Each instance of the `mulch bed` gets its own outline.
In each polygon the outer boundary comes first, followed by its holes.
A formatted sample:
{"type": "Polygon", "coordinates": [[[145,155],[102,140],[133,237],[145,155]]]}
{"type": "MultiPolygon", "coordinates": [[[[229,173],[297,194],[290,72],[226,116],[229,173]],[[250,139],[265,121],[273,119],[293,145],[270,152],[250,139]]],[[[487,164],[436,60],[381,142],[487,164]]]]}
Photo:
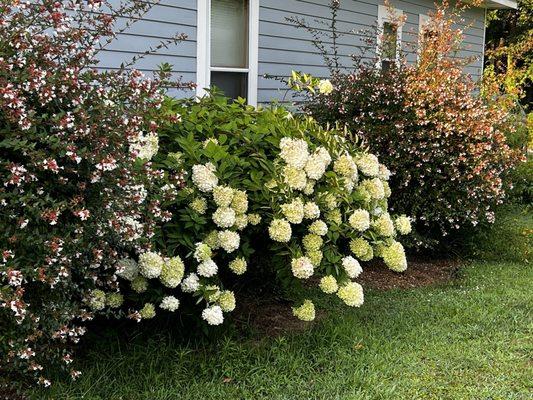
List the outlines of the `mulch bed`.
{"type": "MultiPolygon", "coordinates": [[[[311,323],[300,321],[292,315],[291,302],[280,297],[258,295],[252,298],[240,298],[234,316],[237,327],[250,328],[260,337],[266,336],[275,337],[288,333],[297,333],[308,329],[317,322],[325,318],[326,314],[324,310],[317,309],[315,321],[311,323]]],[[[460,268],[460,261],[445,259],[432,260],[422,259],[409,259],[408,268],[404,273],[398,273],[390,270],[381,262],[375,262],[365,266],[364,271],[357,280],[363,287],[383,291],[395,289],[408,289],[438,284],[452,280],[458,276],[460,268]]],[[[316,285],[318,281],[313,281],[309,284],[316,285]]]]}
{"type": "Polygon", "coordinates": [[[408,263],[408,269],[402,273],[397,273],[389,269],[381,262],[372,263],[364,268],[364,271],[357,280],[363,287],[367,287],[379,290],[404,289],[420,287],[442,283],[453,279],[457,277],[460,269],[460,262],[456,260],[444,259],[435,260],[419,259],[410,259],[408,263]]]}

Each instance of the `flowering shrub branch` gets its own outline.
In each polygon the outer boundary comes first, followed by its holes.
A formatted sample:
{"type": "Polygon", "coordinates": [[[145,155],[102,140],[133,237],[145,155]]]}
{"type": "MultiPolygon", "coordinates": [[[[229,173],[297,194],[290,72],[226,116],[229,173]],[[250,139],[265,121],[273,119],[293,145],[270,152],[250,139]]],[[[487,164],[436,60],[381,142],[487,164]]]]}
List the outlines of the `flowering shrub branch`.
{"type": "Polygon", "coordinates": [[[136,71],[97,72],[94,68],[100,39],[113,34],[114,15],[131,15],[146,8],[141,2],[126,2],[111,15],[100,10],[105,4],[97,0],[60,2],[47,0],[24,3],[13,0],[0,4],[0,178],[0,280],[0,322],[2,329],[0,344],[0,364],[9,384],[13,373],[27,373],[44,386],[51,385],[45,367],[56,363],[76,378],[80,372],[73,367],[69,344],[76,343],[85,331],[83,323],[105,308],[105,314],[121,316],[118,308],[123,301],[118,282],[116,260],[120,255],[144,251],[150,247],[156,224],[168,217],[161,209],[155,185],[161,176],[148,160],[157,152],[157,130],[162,120],[159,109],[163,100],[162,84],[169,77],[164,74],[151,81],[136,71]]]}

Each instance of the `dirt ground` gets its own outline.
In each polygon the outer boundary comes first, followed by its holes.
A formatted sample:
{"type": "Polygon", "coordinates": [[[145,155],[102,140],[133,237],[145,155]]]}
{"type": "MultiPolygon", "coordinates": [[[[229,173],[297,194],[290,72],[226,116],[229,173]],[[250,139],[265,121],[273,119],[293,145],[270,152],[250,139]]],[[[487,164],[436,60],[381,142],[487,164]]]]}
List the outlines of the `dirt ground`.
{"type": "MultiPolygon", "coordinates": [[[[460,262],[446,259],[437,260],[411,259],[408,264],[408,269],[402,273],[398,273],[389,269],[381,262],[372,263],[363,267],[364,271],[357,280],[363,287],[383,291],[395,289],[407,289],[443,283],[458,277],[460,262]]],[[[315,321],[310,323],[301,321],[292,315],[291,304],[288,300],[278,297],[264,297],[260,295],[254,298],[241,299],[234,315],[237,326],[250,328],[260,336],[279,336],[286,333],[292,333],[306,330],[315,323],[323,319],[327,314],[324,310],[317,310],[315,321]],[[256,313],[256,309],[261,309],[261,314],[256,313]]]]}

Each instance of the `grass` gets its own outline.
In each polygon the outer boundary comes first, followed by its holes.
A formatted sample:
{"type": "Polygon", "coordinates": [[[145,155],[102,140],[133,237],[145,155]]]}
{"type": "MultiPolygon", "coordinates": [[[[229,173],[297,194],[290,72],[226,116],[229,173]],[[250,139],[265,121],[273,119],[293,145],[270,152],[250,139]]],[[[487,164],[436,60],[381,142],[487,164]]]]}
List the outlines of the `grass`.
{"type": "Polygon", "coordinates": [[[83,377],[75,384],[57,382],[49,392],[38,392],[34,398],[71,399],[181,399],[280,399],[529,399],[533,390],[531,362],[533,351],[531,310],[532,306],[531,286],[533,271],[529,265],[517,263],[479,262],[465,266],[459,280],[442,286],[383,292],[367,291],[365,306],[351,311],[325,300],[322,306],[328,308],[328,317],[305,332],[261,341],[232,337],[204,346],[176,344],[171,338],[154,332],[151,340],[140,340],[125,344],[119,340],[91,344],[85,361],[83,377]]]}
{"type": "Polygon", "coordinates": [[[495,226],[473,238],[470,243],[478,259],[489,260],[465,263],[458,279],[438,286],[382,292],[367,290],[365,305],[359,309],[348,309],[324,296],[318,305],[327,311],[327,316],[304,331],[273,338],[261,338],[248,332],[226,331],[217,341],[196,340],[183,343],[183,332],[147,326],[126,337],[109,330],[102,332],[99,339],[85,342],[81,378],[78,382],[56,381],[50,390],[34,392],[34,399],[171,400],[249,399],[290,400],[440,399],[531,399],[533,391],[533,298],[532,294],[533,270],[529,262],[533,221],[531,209],[512,207],[504,209],[495,226]]]}
{"type": "Polygon", "coordinates": [[[533,207],[515,204],[510,204],[502,207],[498,210],[495,223],[489,227],[478,230],[474,235],[466,237],[464,241],[466,253],[478,259],[497,261],[531,262],[533,247],[533,207]]]}

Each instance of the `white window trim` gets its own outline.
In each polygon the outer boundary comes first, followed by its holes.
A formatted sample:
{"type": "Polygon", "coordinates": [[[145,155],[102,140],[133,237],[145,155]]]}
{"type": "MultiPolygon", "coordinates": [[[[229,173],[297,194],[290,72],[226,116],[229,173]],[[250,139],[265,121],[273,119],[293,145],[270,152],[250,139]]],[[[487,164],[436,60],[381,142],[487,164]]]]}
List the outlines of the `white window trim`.
{"type": "MultiPolygon", "coordinates": [[[[378,5],[378,29],[377,46],[376,53],[378,57],[378,61],[377,66],[380,70],[381,66],[381,47],[382,41],[383,27],[385,22],[391,22],[391,14],[396,19],[402,18],[404,14],[402,10],[393,8],[392,10],[384,5],[378,5]]],[[[397,65],[399,65],[401,52],[402,40],[402,30],[403,24],[400,23],[397,28],[396,47],[397,45],[396,57],[395,61],[397,65]]]]}
{"type": "Polygon", "coordinates": [[[424,29],[430,20],[429,16],[425,14],[419,14],[418,29],[418,41],[417,56],[417,60],[419,59],[420,53],[423,37],[424,29]]]}
{"type": "Polygon", "coordinates": [[[211,0],[197,0],[197,65],[196,72],[197,76],[196,83],[197,83],[196,94],[199,98],[206,94],[205,88],[210,87],[210,79],[211,71],[240,72],[247,72],[248,76],[247,101],[249,105],[257,106],[258,76],[258,56],[259,34],[259,0],[249,0],[249,22],[248,27],[249,31],[248,50],[248,68],[235,68],[211,67],[210,48],[210,20],[211,0]]]}

